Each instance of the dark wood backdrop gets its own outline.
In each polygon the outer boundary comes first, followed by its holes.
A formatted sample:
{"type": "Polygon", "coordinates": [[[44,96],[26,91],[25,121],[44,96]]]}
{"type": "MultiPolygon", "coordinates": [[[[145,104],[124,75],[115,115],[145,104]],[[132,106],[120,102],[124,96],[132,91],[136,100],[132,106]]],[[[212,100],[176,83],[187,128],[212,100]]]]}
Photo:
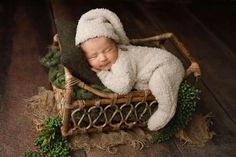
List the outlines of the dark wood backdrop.
{"type": "MultiPolygon", "coordinates": [[[[100,7],[104,7],[115,11],[121,19],[127,33],[130,38],[134,38],[145,37],[166,32],[173,32],[185,43],[191,52],[198,60],[202,69],[202,78],[200,84],[202,92],[200,106],[200,112],[205,113],[213,112],[214,117],[214,123],[213,128],[217,135],[204,147],[199,147],[188,145],[183,145],[182,141],[174,140],[160,144],[150,145],[142,151],[135,151],[128,147],[120,146],[119,149],[120,154],[114,156],[135,156],[143,157],[166,156],[170,157],[175,156],[204,156],[219,157],[224,156],[231,157],[236,156],[236,91],[236,46],[235,42],[236,32],[236,2],[233,0],[210,0],[206,1],[188,0],[143,0],[139,1],[131,0],[89,0],[85,1],[67,0],[43,0],[39,1],[25,0],[20,1],[12,0],[2,0],[0,3],[0,117],[0,156],[7,157],[23,156],[25,150],[33,148],[33,140],[36,134],[32,121],[25,114],[25,107],[22,102],[23,99],[28,98],[36,94],[38,86],[44,86],[50,88],[47,72],[39,63],[39,58],[47,52],[47,47],[52,43],[52,37],[56,32],[55,18],[64,18],[70,20],[78,20],[81,14],[93,8],[100,7]]],[[[74,152],[74,156],[79,156],[83,157],[88,156],[113,156],[109,154],[96,150],[92,150],[89,152],[81,151],[74,152]]]]}

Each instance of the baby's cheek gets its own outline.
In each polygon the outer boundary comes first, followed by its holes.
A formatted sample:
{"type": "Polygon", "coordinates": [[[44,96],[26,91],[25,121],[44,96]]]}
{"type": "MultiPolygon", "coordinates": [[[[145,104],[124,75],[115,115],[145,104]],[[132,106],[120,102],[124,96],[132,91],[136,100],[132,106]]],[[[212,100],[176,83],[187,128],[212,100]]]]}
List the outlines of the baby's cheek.
{"type": "Polygon", "coordinates": [[[116,61],[118,57],[115,55],[114,55],[110,58],[110,62],[114,64],[116,61]]]}
{"type": "Polygon", "coordinates": [[[88,60],[88,64],[92,67],[93,66],[92,62],[88,60]]]}
{"type": "Polygon", "coordinates": [[[96,62],[90,60],[88,61],[89,65],[93,68],[94,68],[98,67],[96,66],[96,62]]]}

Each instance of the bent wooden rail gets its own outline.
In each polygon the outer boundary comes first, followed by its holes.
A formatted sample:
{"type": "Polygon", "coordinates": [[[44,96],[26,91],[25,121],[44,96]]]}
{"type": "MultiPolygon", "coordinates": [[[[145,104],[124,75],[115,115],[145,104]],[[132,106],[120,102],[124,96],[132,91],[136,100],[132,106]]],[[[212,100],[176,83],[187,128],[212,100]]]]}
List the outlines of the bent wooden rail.
{"type": "MultiPolygon", "coordinates": [[[[142,91],[132,91],[126,95],[120,95],[116,93],[109,93],[103,92],[93,88],[71,74],[65,66],[65,87],[64,102],[64,106],[62,114],[63,117],[61,130],[63,136],[68,136],[80,133],[89,132],[101,131],[110,129],[114,130],[126,128],[131,128],[135,126],[139,126],[143,127],[146,126],[146,122],[139,122],[141,118],[136,115],[136,121],[129,123],[127,121],[127,117],[123,117],[121,114],[122,119],[121,122],[115,125],[109,120],[106,119],[106,122],[101,126],[96,126],[96,120],[92,121],[89,117],[90,124],[84,128],[79,127],[81,121],[77,122],[73,119],[75,110],[80,111],[87,107],[92,107],[94,106],[100,109],[103,114],[106,110],[101,109],[100,105],[101,106],[109,107],[109,106],[118,104],[129,105],[131,105],[132,111],[129,111],[129,115],[137,106],[137,104],[151,102],[146,106],[145,111],[150,115],[152,111],[148,105],[156,103],[155,97],[151,94],[150,90],[142,91]],[[77,100],[72,102],[71,96],[72,92],[72,86],[76,85],[100,97],[100,100],[77,100]],[[136,105],[132,105],[135,101],[136,105]],[[123,122],[126,125],[122,125],[123,122]]],[[[141,39],[134,39],[130,40],[130,43],[136,45],[145,45],[151,43],[158,47],[165,49],[164,44],[166,40],[170,39],[179,51],[189,64],[188,68],[186,70],[186,77],[190,76],[192,73],[195,78],[196,83],[201,75],[201,71],[199,65],[194,57],[190,53],[183,43],[172,33],[165,33],[160,35],[155,36],[141,39]]],[[[58,45],[61,50],[60,40],[56,34],[53,39],[54,45],[58,45]]],[[[123,106],[121,105],[114,114],[120,112],[120,108],[123,106]]],[[[144,113],[140,115],[142,117],[144,113]]]]}

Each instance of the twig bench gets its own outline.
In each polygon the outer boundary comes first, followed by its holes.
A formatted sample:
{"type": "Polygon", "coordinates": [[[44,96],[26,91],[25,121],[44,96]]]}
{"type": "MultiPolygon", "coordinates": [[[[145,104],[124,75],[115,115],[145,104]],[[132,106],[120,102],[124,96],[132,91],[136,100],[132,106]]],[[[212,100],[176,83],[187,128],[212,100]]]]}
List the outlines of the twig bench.
{"type": "MultiPolygon", "coordinates": [[[[65,66],[65,88],[64,90],[53,87],[55,92],[56,97],[56,101],[59,111],[63,118],[62,123],[61,131],[63,136],[68,136],[77,134],[82,133],[107,131],[111,130],[128,129],[135,127],[146,127],[147,123],[147,119],[143,120],[144,115],[150,116],[153,112],[154,109],[158,104],[154,97],[149,90],[141,91],[132,91],[126,95],[120,95],[116,93],[111,93],[103,92],[99,90],[93,88],[89,85],[85,83],[78,78],[72,75],[70,70],[65,66]],[[72,94],[73,86],[78,86],[83,89],[87,90],[92,93],[99,97],[99,99],[83,100],[72,100],[72,94]],[[98,114],[97,116],[91,115],[95,109],[98,114]],[[114,121],[114,117],[118,115],[119,121],[114,121]],[[142,106],[142,112],[136,110],[142,106]],[[130,117],[132,114],[134,118],[130,122],[130,117]],[[80,118],[75,118],[80,112],[80,118]],[[103,122],[99,122],[99,118],[101,119],[102,116],[103,122]],[[86,119],[86,126],[82,121],[86,119]],[[124,108],[129,108],[124,112],[123,113],[124,108]],[[113,112],[108,114],[111,110],[113,112]]],[[[164,34],[142,39],[135,39],[131,40],[131,44],[136,45],[154,46],[159,48],[166,49],[164,45],[165,41],[169,40],[173,43],[180,53],[188,63],[188,67],[186,69],[186,78],[192,74],[197,82],[201,74],[199,65],[196,60],[189,52],[182,42],[172,33],[164,33],[164,34]]],[[[58,45],[62,51],[64,49],[61,43],[60,34],[54,36],[54,45],[58,45]]]]}

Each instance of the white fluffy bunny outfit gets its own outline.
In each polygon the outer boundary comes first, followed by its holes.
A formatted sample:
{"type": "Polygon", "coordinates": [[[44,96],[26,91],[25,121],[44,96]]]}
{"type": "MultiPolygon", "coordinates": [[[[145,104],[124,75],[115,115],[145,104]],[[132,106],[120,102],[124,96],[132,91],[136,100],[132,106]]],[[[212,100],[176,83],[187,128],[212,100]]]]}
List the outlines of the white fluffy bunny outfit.
{"type": "Polygon", "coordinates": [[[94,9],[81,16],[77,26],[77,31],[75,39],[77,47],[81,43],[91,38],[104,36],[112,39],[118,43],[118,58],[109,71],[102,71],[96,74],[105,86],[117,93],[122,94],[126,94],[134,88],[140,90],[150,89],[152,93],[156,98],[159,104],[158,108],[148,121],[148,128],[151,130],[157,130],[163,128],[171,119],[175,113],[179,86],[183,79],[184,75],[184,69],[182,63],[173,55],[169,52],[158,48],[153,48],[129,45],[129,41],[124,31],[122,24],[116,14],[106,9],[94,9]]]}

